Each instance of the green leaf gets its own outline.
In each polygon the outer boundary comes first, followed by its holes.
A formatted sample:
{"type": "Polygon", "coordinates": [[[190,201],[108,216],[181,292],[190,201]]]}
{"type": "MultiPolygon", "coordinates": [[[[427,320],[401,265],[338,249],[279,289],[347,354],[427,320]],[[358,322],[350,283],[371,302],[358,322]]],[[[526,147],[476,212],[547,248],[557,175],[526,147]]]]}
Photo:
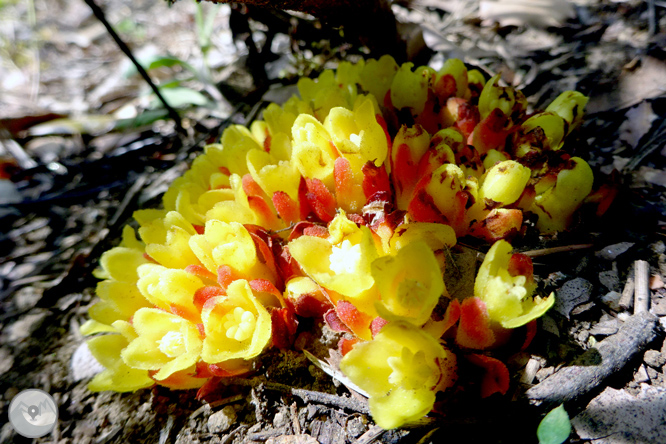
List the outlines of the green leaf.
{"type": "Polygon", "coordinates": [[[200,92],[189,88],[181,87],[175,87],[173,88],[160,88],[160,92],[169,105],[175,108],[178,108],[191,105],[200,106],[208,105],[208,99],[200,92]]]}
{"type": "MultiPolygon", "coordinates": [[[[144,68],[147,71],[163,67],[181,66],[186,69],[195,74],[197,73],[197,70],[190,64],[176,57],[167,55],[168,56],[153,54],[143,57],[139,57],[138,61],[144,68]]],[[[137,74],[137,68],[132,64],[124,74],[123,74],[126,78],[131,76],[137,74]]]]}
{"type": "Polygon", "coordinates": [[[120,131],[131,130],[150,125],[156,121],[168,118],[168,113],[165,109],[162,108],[158,109],[145,111],[132,118],[120,119],[115,122],[114,130],[120,131]]]}
{"type": "Polygon", "coordinates": [[[562,404],[549,412],[543,419],[537,429],[537,435],[540,444],[561,444],[566,441],[570,434],[572,429],[569,417],[562,404]]]}

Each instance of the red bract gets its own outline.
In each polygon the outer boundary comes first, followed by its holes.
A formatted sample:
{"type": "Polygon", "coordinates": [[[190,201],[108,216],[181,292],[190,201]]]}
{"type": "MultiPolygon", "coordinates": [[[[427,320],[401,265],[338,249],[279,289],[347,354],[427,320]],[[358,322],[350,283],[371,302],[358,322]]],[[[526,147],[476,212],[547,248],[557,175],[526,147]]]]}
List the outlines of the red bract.
{"type": "Polygon", "coordinates": [[[464,300],[460,307],[460,320],[455,341],[462,347],[476,349],[484,349],[490,347],[495,341],[495,335],[490,328],[490,321],[485,303],[479,297],[473,297],[464,300]]]}
{"type": "Polygon", "coordinates": [[[496,393],[505,394],[509,390],[510,381],[509,372],[505,364],[497,359],[487,356],[479,354],[473,354],[465,356],[468,361],[475,365],[483,368],[485,372],[482,380],[480,393],[482,398],[488,397],[496,393]]]}

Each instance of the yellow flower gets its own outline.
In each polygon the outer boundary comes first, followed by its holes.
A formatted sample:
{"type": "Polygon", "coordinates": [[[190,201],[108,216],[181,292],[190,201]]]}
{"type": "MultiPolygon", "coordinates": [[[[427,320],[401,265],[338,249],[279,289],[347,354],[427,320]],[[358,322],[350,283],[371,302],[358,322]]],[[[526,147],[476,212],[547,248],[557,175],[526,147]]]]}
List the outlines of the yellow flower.
{"type": "Polygon", "coordinates": [[[140,277],[136,285],[142,295],[156,307],[173,313],[186,318],[194,322],[199,322],[199,313],[193,302],[195,292],[205,285],[199,278],[183,270],[169,269],[156,264],[144,264],[137,269],[140,277]]]}
{"type": "Polygon", "coordinates": [[[121,357],[126,364],[134,369],[149,370],[159,370],[152,376],[158,381],[163,380],[175,373],[193,366],[199,358],[203,343],[196,325],[178,316],[158,309],[142,308],[135,313],[133,320],[133,326],[138,336],[121,352],[121,357]]]}
{"type": "Polygon", "coordinates": [[[271,335],[271,321],[269,312],[260,304],[246,280],[236,280],[229,285],[226,292],[227,296],[220,296],[209,299],[204,306],[202,313],[202,317],[205,334],[201,356],[204,361],[211,364],[218,363],[233,359],[249,359],[257,356],[269,342],[271,335]]]}
{"type": "Polygon", "coordinates": [[[543,232],[549,233],[564,230],[570,225],[572,217],[583,201],[591,192],[594,179],[593,173],[589,165],[582,158],[572,157],[568,166],[557,173],[557,178],[555,183],[545,180],[545,191],[538,182],[537,186],[537,195],[531,210],[539,216],[537,227],[543,232]]]}
{"type": "Polygon", "coordinates": [[[373,288],[375,283],[371,271],[371,263],[378,255],[372,235],[369,229],[364,226],[358,227],[346,217],[345,212],[340,212],[331,223],[329,227],[330,236],[326,239],[314,236],[305,235],[291,241],[288,245],[289,251],[294,259],[298,262],[305,273],[321,286],[339,294],[352,303],[361,311],[376,316],[374,305],[376,298],[373,288]]]}
{"type": "Polygon", "coordinates": [[[109,325],[118,320],[128,320],[139,308],[149,306],[149,302],[141,295],[136,286],[138,278],[138,267],[148,262],[143,253],[143,244],[136,240],[134,230],[128,226],[123,229],[123,240],[120,245],[104,253],[100,259],[100,268],[94,272],[95,277],[105,279],[97,284],[96,292],[101,300],[88,309],[91,319],[103,324],[109,325]]]}
{"type": "Polygon", "coordinates": [[[217,220],[211,220],[206,223],[204,234],[191,236],[189,245],[203,265],[212,273],[216,274],[220,266],[227,265],[240,277],[247,279],[265,279],[275,283],[275,277],[266,265],[259,260],[254,242],[249,232],[242,224],[235,222],[224,222],[217,220]]]}
{"type": "Polygon", "coordinates": [[[512,247],[508,242],[501,240],[494,243],[486,255],[477,275],[474,287],[474,295],[485,302],[490,319],[500,323],[504,328],[516,328],[544,314],[554,303],[554,297],[553,293],[548,298],[531,297],[534,287],[528,280],[533,277],[522,274],[510,274],[510,267],[511,253],[512,247]]]}
{"type": "Polygon", "coordinates": [[[371,412],[376,423],[386,429],[398,427],[408,422],[417,420],[429,412],[433,407],[436,392],[450,387],[456,379],[456,357],[429,334],[409,323],[397,321],[386,324],[372,341],[356,344],[353,349],[344,356],[340,364],[341,370],[357,385],[370,395],[369,404],[371,412]]]}
{"type": "Polygon", "coordinates": [[[134,391],[154,385],[155,381],[150,378],[147,371],[130,367],[122,360],[120,355],[122,350],[128,345],[128,340],[123,336],[119,334],[107,334],[90,339],[86,342],[92,354],[105,369],[94,377],[88,385],[89,389],[94,392],[99,391],[111,390],[121,392],[127,392],[134,391]]]}
{"type": "Polygon", "coordinates": [[[432,251],[425,242],[416,241],[409,244],[400,249],[395,256],[386,256],[376,259],[372,264],[372,275],[377,285],[381,298],[376,305],[378,313],[387,320],[404,320],[419,326],[427,321],[445,290],[442,274],[438,263],[432,251]]]}

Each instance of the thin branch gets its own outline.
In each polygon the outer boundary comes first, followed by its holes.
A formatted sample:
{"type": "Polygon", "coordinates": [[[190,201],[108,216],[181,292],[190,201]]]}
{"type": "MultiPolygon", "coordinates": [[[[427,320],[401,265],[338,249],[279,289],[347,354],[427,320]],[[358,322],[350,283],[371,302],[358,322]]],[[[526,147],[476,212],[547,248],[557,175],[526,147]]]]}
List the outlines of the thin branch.
{"type": "Polygon", "coordinates": [[[94,0],[83,0],[91,9],[96,18],[101,22],[121,50],[131,61],[135,66],[137,70],[142,77],[148,84],[167,111],[169,116],[174,120],[178,132],[185,135],[188,133],[184,130],[180,116],[175,109],[171,107],[162,95],[159,89],[151,79],[146,71],[134,56],[130,49],[127,45],[116,32],[106,18],[104,11],[96,4],[94,0]]]}
{"type": "Polygon", "coordinates": [[[578,244],[574,245],[571,245],[555,247],[543,249],[533,250],[522,252],[521,253],[532,258],[537,257],[544,256],[557,253],[567,252],[584,249],[588,249],[593,247],[593,244],[578,244]]]}

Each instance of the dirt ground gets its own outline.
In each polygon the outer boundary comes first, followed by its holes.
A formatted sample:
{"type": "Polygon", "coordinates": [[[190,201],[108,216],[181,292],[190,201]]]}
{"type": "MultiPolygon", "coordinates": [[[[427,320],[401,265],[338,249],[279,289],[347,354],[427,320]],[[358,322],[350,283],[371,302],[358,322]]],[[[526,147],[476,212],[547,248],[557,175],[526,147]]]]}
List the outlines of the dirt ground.
{"type": "MultiPolygon", "coordinates": [[[[455,394],[442,402],[440,415],[401,430],[384,431],[373,425],[365,402],[310,362],[302,352],[303,348],[322,358],[337,339],[333,332],[300,334],[293,350],[268,352],[254,378],[226,380],[208,403],[196,400],[195,391],[173,392],[161,387],[127,394],[90,392],[85,385],[100,368],[87,350],[79,330],[94,299],[95,280],[91,274],[101,253],[117,243],[120,231],[135,209],[156,206],[167,185],[186,170],[189,161],[230,122],[249,122],[264,106],[255,69],[247,63],[249,52],[237,21],[229,24],[230,8],[203,4],[204,17],[214,17],[209,32],[196,24],[196,3],[182,0],[169,9],[164,1],[99,1],[109,20],[141,60],[161,60],[149,73],[161,83],[172,81],[182,88],[177,98],[188,136],[180,136],[172,123],[153,119],[164,115],[140,77],[84,2],[31,0],[0,2],[0,157],[17,161],[11,181],[0,185],[0,301],[0,442],[27,442],[5,420],[11,399],[22,389],[39,388],[51,393],[59,406],[59,421],[53,433],[35,442],[82,443],[320,443],[537,442],[536,427],[548,408],[562,398],[575,428],[568,442],[623,443],[666,442],[666,198],[666,3],[662,1],[612,0],[535,1],[530,8],[511,9],[509,0],[497,2],[503,9],[482,1],[424,0],[393,6],[397,17],[422,33],[411,41],[418,48],[433,50],[430,65],[436,68],[448,57],[457,57],[490,73],[501,72],[507,82],[523,90],[536,110],[567,89],[577,89],[590,97],[585,122],[576,135],[575,153],[587,159],[599,177],[612,175],[621,191],[605,217],[584,219],[573,231],[550,239],[529,237],[514,245],[521,251],[532,252],[540,286],[557,292],[558,304],[541,319],[536,339],[527,351],[506,357],[513,376],[509,394],[481,400],[455,394]],[[560,394],[543,382],[567,372],[599,367],[581,362],[595,351],[611,366],[605,375],[592,374],[587,384],[561,384],[560,394]],[[139,115],[146,125],[126,124],[139,115]],[[641,311],[646,297],[649,314],[641,311]]],[[[297,75],[310,75],[360,53],[357,48],[326,36],[306,16],[286,19],[281,14],[275,22],[260,16],[249,23],[265,67],[263,86],[272,85],[267,101],[286,97],[297,75]]]]}

